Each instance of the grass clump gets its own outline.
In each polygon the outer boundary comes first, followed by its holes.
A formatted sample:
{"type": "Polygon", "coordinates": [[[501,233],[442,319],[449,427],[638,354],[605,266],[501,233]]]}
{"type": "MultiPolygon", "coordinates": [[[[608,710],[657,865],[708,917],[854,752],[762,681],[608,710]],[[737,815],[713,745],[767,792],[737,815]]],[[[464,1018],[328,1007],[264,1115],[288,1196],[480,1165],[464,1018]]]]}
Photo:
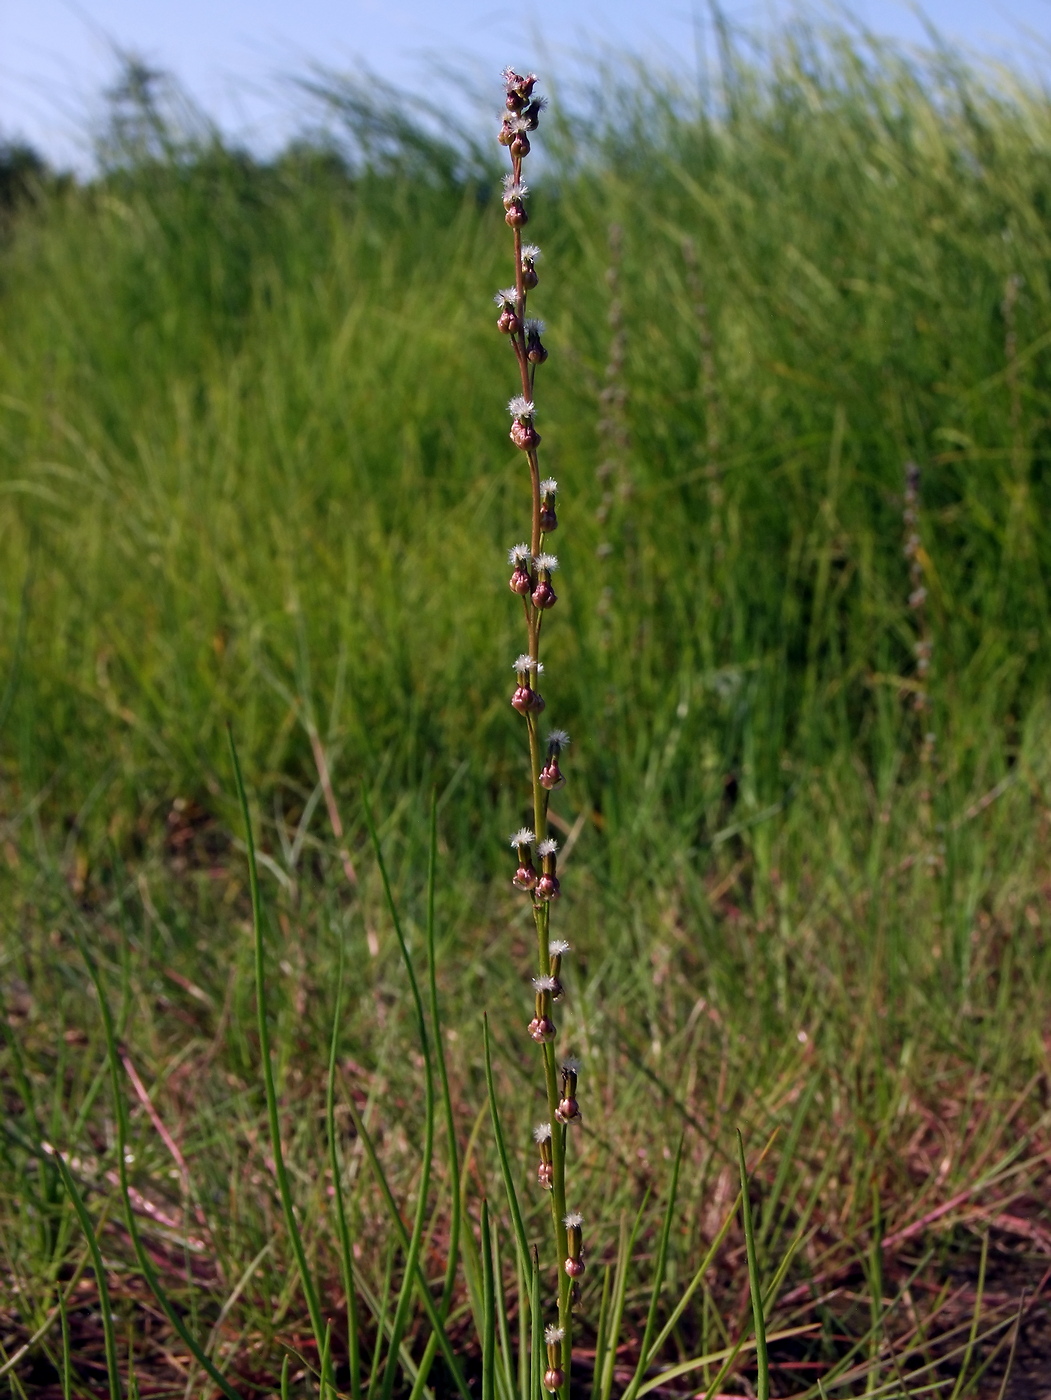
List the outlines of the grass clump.
{"type": "MultiPolygon", "coordinates": [[[[938,58],[926,66],[796,34],[754,69],[732,67],[718,112],[636,77],[609,76],[617,109],[582,114],[543,178],[546,342],[559,361],[544,396],[545,467],[575,486],[558,513],[574,540],[548,656],[575,756],[558,857],[573,872],[558,914],[576,961],[565,1027],[587,1068],[589,1102],[573,1178],[589,1208],[583,1335],[595,1342],[597,1400],[631,1384],[639,1354],[603,1350],[616,1317],[682,1367],[682,1388],[709,1388],[748,1325],[748,1272],[764,1296],[773,1394],[894,1393],[902,1374],[968,1388],[1012,1324],[1048,1228],[1044,1200],[1048,860],[1047,439],[1051,318],[1047,100],[938,58]],[[670,1287],[651,1319],[626,1261],[664,1250],[670,1287]],[[751,1170],[750,1238],[726,1222],[739,1187],[738,1124],[751,1170]],[[676,1209],[665,1232],[659,1200],[685,1127],[676,1209]],[[721,1267],[673,1304],[719,1237],[721,1267]]],[[[419,1043],[394,926],[368,835],[365,784],[410,954],[432,937],[463,1178],[498,1194],[477,1016],[489,1007],[496,1087],[510,1125],[542,1114],[521,1042],[518,982],[532,942],[528,912],[492,881],[523,779],[503,685],[519,639],[500,603],[506,540],[520,537],[516,449],[501,451],[505,370],[485,309],[503,268],[497,193],[461,161],[438,180],[300,149],[265,167],[211,139],[116,166],[83,186],[40,187],[0,246],[0,492],[2,969],[5,1023],[0,1259],[8,1294],[4,1378],[17,1395],[88,1386],[113,1359],[159,1386],[187,1385],[167,1324],[150,1313],[116,1191],[119,1117],[106,1091],[106,1048],[77,937],[92,951],[130,1088],[126,1168],[148,1258],[210,1360],[243,1385],[304,1387],[325,1349],[339,1387],[351,1349],[330,1205],[341,1170],[360,1306],[361,1357],[381,1357],[376,1320],[401,1312],[407,1385],[427,1345],[420,1291],[406,1290],[388,1202],[369,1173],[363,1128],[408,1219],[420,1200],[419,1267],[441,1299],[458,1187],[439,1164],[423,1189],[419,1043]],[[231,714],[257,808],[277,1114],[308,1267],[327,1282],[329,1341],[312,1335],[267,1157],[247,886],[223,726],[231,714]],[[48,1144],[67,1156],[107,1272],[116,1333],[101,1335],[91,1254],[48,1144]],[[418,873],[428,861],[427,794],[438,789],[434,921],[418,873]]],[[[471,1365],[472,1315],[513,1271],[499,1221],[467,1287],[444,1303],[451,1347],[471,1365]]],[[[532,1141],[507,1140],[513,1162],[535,1164],[532,1141]]],[[[522,1230],[536,1238],[542,1204],[528,1203],[522,1230]]]]}

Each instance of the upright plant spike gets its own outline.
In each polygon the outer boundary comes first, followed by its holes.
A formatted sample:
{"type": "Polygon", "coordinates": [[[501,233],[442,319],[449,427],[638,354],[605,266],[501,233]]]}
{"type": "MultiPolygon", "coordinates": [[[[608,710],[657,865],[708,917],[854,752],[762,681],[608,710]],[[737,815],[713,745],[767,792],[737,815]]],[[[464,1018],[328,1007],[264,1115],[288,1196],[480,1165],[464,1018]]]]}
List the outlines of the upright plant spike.
{"type": "Polygon", "coordinates": [[[537,720],[546,706],[539,689],[541,632],[544,619],[559,600],[552,579],[559,559],[549,551],[548,538],[558,528],[556,480],[540,476],[535,384],[537,368],[548,359],[543,322],[527,314],[528,295],[538,286],[539,247],[523,243],[529,188],[523,178],[523,166],[546,101],[535,93],[537,77],[508,68],[503,73],[506,100],[497,141],[508,150],[511,167],[502,184],[505,219],[513,234],[514,284],[496,293],[498,331],[507,338],[516,359],[520,389],[508,402],[511,441],[525,456],[531,491],[528,543],[514,544],[509,554],[511,592],[521,599],[527,646],[513,664],[517,679],[510,703],[526,722],[532,794],[532,827],[524,827],[510,840],[518,861],[512,884],[531,898],[537,945],[534,1014],[527,1031],[541,1050],[544,1086],[548,1102],[548,1130],[538,1142],[541,1148],[540,1186],[550,1191],[552,1222],[557,1264],[557,1322],[547,1330],[548,1364],[543,1375],[546,1389],[568,1400],[572,1350],[572,1310],[578,1279],[585,1271],[579,1213],[566,1211],[566,1124],[581,1116],[575,1097],[577,1062],[570,1081],[563,1070],[560,1093],[553,1003],[562,997],[561,964],[568,945],[560,942],[556,952],[550,938],[551,905],[562,894],[557,869],[558,843],[548,835],[549,796],[566,782],[558,762],[569,736],[557,729],[542,743],[537,720]]]}

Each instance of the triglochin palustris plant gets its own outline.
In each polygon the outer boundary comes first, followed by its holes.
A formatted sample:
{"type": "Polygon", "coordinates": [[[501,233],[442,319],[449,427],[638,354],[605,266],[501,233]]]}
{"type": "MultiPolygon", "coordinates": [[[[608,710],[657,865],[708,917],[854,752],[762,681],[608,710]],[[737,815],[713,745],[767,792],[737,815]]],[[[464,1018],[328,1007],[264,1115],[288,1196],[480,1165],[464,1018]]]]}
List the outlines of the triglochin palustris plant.
{"type": "Polygon", "coordinates": [[[517,679],[510,703],[524,718],[529,744],[533,824],[516,832],[510,843],[518,858],[512,884],[531,898],[537,943],[537,975],[533,978],[534,1014],[527,1031],[541,1051],[549,1119],[533,1131],[539,1152],[538,1183],[551,1194],[552,1222],[558,1262],[557,1321],[545,1329],[548,1363],[543,1382],[548,1391],[568,1397],[572,1346],[572,1310],[585,1268],[582,1239],[583,1216],[566,1208],[566,1129],[581,1118],[576,1095],[580,1063],[574,1059],[559,1060],[556,1050],[555,1004],[563,997],[562,961],[570,950],[567,941],[550,937],[551,909],[561,892],[558,874],[558,844],[548,833],[549,794],[566,783],[559,763],[570,738],[563,729],[553,729],[543,738],[538,721],[546,706],[538,685],[544,669],[540,654],[544,618],[558,600],[553,581],[559,558],[549,550],[549,538],[557,527],[557,481],[541,477],[534,388],[537,368],[547,360],[543,321],[527,315],[527,300],[538,284],[539,247],[523,242],[529,190],[522,171],[545,101],[535,94],[536,76],[504,71],[506,98],[498,139],[509,153],[511,168],[503,183],[503,202],[514,245],[514,285],[496,292],[497,328],[507,338],[517,362],[521,392],[510,399],[511,441],[526,457],[531,493],[530,539],[509,549],[510,590],[521,599],[528,646],[512,664],[517,679]]]}

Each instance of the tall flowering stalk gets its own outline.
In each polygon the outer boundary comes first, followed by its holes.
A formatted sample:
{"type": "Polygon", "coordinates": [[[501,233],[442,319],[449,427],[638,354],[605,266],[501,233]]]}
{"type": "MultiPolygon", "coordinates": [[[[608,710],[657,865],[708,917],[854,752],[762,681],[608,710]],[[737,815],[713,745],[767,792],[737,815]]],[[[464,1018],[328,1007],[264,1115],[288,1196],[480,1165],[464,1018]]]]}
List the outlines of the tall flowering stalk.
{"type": "Polygon", "coordinates": [[[546,1328],[547,1364],[543,1382],[548,1391],[568,1398],[572,1341],[572,1310],[584,1266],[582,1238],[583,1216],[567,1207],[566,1164],[568,1127],[581,1117],[576,1097],[579,1063],[571,1058],[560,1061],[556,1052],[555,1006],[563,997],[562,964],[570,945],[550,937],[551,908],[560,895],[557,842],[547,834],[549,793],[565,785],[560,762],[569,740],[564,730],[553,729],[542,740],[539,721],[546,704],[540,691],[542,632],[546,615],[558,602],[553,580],[559,559],[548,550],[548,538],[557,528],[557,481],[541,478],[534,390],[537,369],[549,357],[543,342],[544,324],[526,314],[529,294],[538,286],[539,248],[522,240],[529,218],[523,168],[545,101],[534,93],[537,77],[504,71],[507,97],[498,139],[509,153],[511,169],[504,181],[505,220],[513,234],[514,284],[496,293],[498,330],[507,338],[517,362],[521,391],[510,400],[511,440],[526,457],[531,491],[530,540],[510,548],[510,590],[521,599],[528,647],[514,661],[516,684],[510,703],[523,717],[527,729],[532,793],[533,826],[520,829],[510,840],[518,859],[513,885],[531,898],[537,944],[534,1014],[527,1031],[541,1052],[549,1117],[533,1132],[539,1155],[538,1182],[550,1193],[553,1229],[558,1261],[557,1321],[546,1328]]]}

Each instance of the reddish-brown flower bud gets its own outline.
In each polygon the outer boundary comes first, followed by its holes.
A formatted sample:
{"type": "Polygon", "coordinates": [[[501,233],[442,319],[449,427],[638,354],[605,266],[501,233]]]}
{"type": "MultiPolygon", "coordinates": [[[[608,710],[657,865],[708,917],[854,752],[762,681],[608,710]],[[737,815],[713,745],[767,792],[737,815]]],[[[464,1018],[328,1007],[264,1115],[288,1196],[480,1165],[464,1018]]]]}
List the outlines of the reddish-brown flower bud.
{"type": "Polygon", "coordinates": [[[550,1017],[533,1018],[529,1026],[529,1034],[536,1043],[550,1043],[556,1038],[557,1032],[554,1024],[550,1017]]]}
{"type": "Polygon", "coordinates": [[[558,898],[560,894],[560,886],[556,874],[557,850],[557,842],[549,837],[538,843],[537,852],[541,858],[543,872],[538,881],[535,892],[535,899],[539,902],[547,902],[558,898]]]}
{"type": "Polygon", "coordinates": [[[518,865],[513,881],[514,886],[521,890],[530,890],[534,888],[537,880],[537,873],[533,865],[530,848],[535,839],[535,835],[531,829],[524,827],[516,832],[510,841],[510,845],[517,855],[518,865]]]}
{"type": "Polygon", "coordinates": [[[513,878],[514,887],[522,891],[528,891],[534,889],[537,883],[538,875],[528,854],[517,869],[513,878]]]}
{"type": "Polygon", "coordinates": [[[520,159],[529,154],[530,148],[529,140],[525,132],[517,132],[514,137],[510,145],[510,151],[513,157],[520,159]]]}
{"type": "Polygon", "coordinates": [[[536,448],[542,440],[531,419],[523,420],[515,419],[512,425],[509,436],[514,444],[522,450],[528,451],[536,448]]]}
{"type": "Polygon", "coordinates": [[[560,1101],[555,1115],[560,1123],[566,1123],[580,1118],[579,1104],[575,1098],[564,1098],[560,1101]]]}
{"type": "Polygon", "coordinates": [[[547,1354],[547,1368],[544,1378],[544,1387],[553,1393],[565,1384],[562,1352],[566,1336],[564,1329],[556,1324],[545,1328],[544,1336],[547,1354]]]}
{"type": "Polygon", "coordinates": [[[578,1278],[584,1274],[585,1268],[582,1256],[582,1226],[584,1219],[580,1213],[574,1211],[566,1214],[564,1218],[567,1234],[567,1257],[564,1263],[565,1272],[572,1278],[578,1278]]]}
{"type": "Polygon", "coordinates": [[[521,323],[516,313],[511,308],[505,308],[498,317],[497,328],[501,333],[509,335],[517,334],[521,328],[521,323]]]}
{"type": "Polygon", "coordinates": [[[531,593],[535,580],[532,573],[532,557],[529,544],[522,543],[514,546],[508,551],[508,562],[512,567],[513,572],[509,580],[509,586],[512,592],[524,597],[531,593]]]}
{"type": "Polygon", "coordinates": [[[523,284],[526,290],[534,290],[538,284],[538,275],[532,263],[523,260],[523,284]]]}
{"type": "Polygon", "coordinates": [[[534,606],[540,609],[551,608],[558,599],[551,582],[551,575],[558,567],[558,559],[556,555],[548,553],[541,553],[532,561],[538,580],[531,595],[534,606]]]}
{"type": "Polygon", "coordinates": [[[535,890],[535,897],[538,902],[550,902],[560,897],[560,882],[554,874],[543,873],[539,878],[535,890]]]}
{"type": "MultiPolygon", "coordinates": [[[[551,1190],[553,1186],[553,1164],[551,1140],[552,1136],[551,1123],[540,1123],[534,1130],[533,1137],[539,1148],[540,1162],[538,1168],[538,1182],[544,1189],[551,1190]]],[[[533,1023],[531,1023],[529,1034],[533,1033],[533,1023]]]]}
{"type": "Polygon", "coordinates": [[[530,363],[539,364],[546,362],[548,355],[548,351],[541,341],[542,323],[535,321],[527,321],[526,325],[527,341],[527,357],[530,363]]]}
{"type": "Polygon", "coordinates": [[[542,503],[540,511],[540,528],[542,533],[549,534],[558,528],[558,522],[556,510],[553,504],[542,503]]]}
{"type": "Polygon", "coordinates": [[[505,222],[511,227],[517,229],[524,227],[528,222],[529,217],[524,205],[520,199],[515,199],[510,202],[505,214],[505,222]]]}
{"type": "Polygon", "coordinates": [[[552,758],[540,772],[539,779],[541,786],[550,791],[562,788],[565,784],[565,778],[560,769],[557,758],[552,758]]]}

